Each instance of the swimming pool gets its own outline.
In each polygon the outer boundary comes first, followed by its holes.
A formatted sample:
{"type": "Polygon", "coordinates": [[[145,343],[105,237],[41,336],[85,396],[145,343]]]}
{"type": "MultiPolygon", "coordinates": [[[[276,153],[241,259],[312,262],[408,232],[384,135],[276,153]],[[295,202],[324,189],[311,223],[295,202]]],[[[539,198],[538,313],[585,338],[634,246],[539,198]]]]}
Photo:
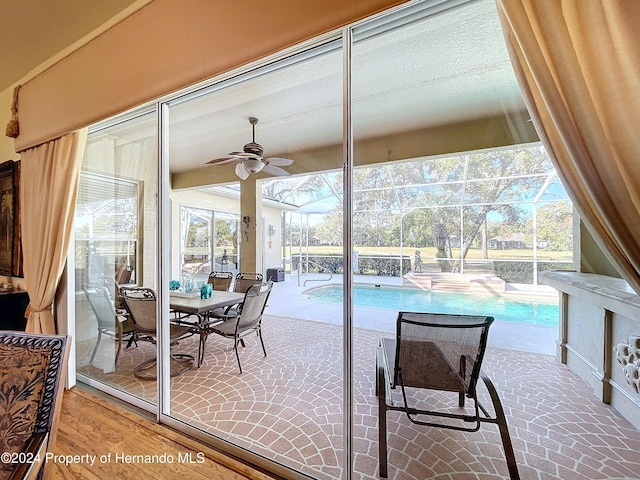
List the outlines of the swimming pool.
{"type": "MultiPolygon", "coordinates": [[[[517,299],[500,296],[478,295],[467,293],[432,291],[409,288],[368,286],[364,285],[354,285],[354,306],[372,307],[388,309],[398,311],[422,311],[434,313],[449,313],[479,315],[491,315],[498,321],[549,326],[558,326],[559,310],[557,301],[541,299],[517,299]]],[[[338,285],[317,288],[306,292],[307,300],[329,303],[342,303],[342,286],[338,285]]]]}

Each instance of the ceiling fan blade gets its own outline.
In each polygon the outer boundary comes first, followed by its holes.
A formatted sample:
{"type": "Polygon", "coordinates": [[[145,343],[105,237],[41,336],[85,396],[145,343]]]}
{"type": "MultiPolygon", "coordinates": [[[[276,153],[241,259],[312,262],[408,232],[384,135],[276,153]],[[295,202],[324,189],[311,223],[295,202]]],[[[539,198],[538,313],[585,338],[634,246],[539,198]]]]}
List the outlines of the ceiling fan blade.
{"type": "Polygon", "coordinates": [[[238,158],[243,159],[251,159],[262,160],[262,157],[253,153],[241,152],[233,152],[228,155],[238,158]]]}
{"type": "Polygon", "coordinates": [[[285,158],[277,157],[266,158],[265,161],[266,163],[271,165],[278,166],[287,166],[292,164],[293,160],[285,158]]]}
{"type": "Polygon", "coordinates": [[[239,161],[239,158],[235,157],[224,157],[222,158],[218,158],[210,161],[205,164],[209,165],[224,165],[239,161]]]}
{"type": "Polygon", "coordinates": [[[291,174],[290,173],[279,167],[268,164],[263,167],[262,171],[274,176],[288,176],[291,174]]]}
{"type": "Polygon", "coordinates": [[[243,180],[245,180],[249,177],[251,173],[249,169],[241,162],[237,163],[237,164],[235,168],[235,172],[237,176],[243,180]]]}

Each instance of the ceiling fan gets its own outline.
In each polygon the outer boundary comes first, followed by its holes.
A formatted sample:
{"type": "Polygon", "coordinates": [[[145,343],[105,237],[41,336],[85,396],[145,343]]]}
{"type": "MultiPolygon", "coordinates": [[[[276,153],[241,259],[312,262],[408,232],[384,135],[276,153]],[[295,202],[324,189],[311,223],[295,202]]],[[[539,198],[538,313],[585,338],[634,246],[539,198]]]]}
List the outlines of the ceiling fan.
{"type": "Polygon", "coordinates": [[[263,158],[263,147],[259,144],[255,142],[255,126],[258,122],[258,119],[254,117],[249,117],[249,121],[252,126],[252,131],[253,135],[252,142],[245,144],[242,152],[230,152],[228,156],[212,160],[206,163],[214,166],[236,163],[235,171],[237,176],[244,180],[248,178],[251,173],[256,173],[261,171],[276,176],[284,176],[291,175],[279,166],[284,166],[291,165],[294,160],[279,157],[263,158]]]}

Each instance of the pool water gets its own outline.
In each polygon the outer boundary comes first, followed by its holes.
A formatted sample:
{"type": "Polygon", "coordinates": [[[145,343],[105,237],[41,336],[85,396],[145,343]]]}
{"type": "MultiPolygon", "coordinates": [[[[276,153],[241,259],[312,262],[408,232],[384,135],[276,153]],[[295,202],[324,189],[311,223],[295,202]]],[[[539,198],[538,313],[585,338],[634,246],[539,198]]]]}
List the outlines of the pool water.
{"type": "MultiPolygon", "coordinates": [[[[548,326],[558,326],[559,310],[557,301],[538,299],[518,299],[486,295],[476,295],[468,293],[431,291],[409,288],[381,287],[354,285],[354,306],[372,307],[388,309],[398,311],[418,311],[436,313],[448,313],[493,316],[496,321],[501,321],[548,326]]],[[[326,286],[307,292],[307,300],[332,303],[342,303],[342,286],[326,286]]]]}

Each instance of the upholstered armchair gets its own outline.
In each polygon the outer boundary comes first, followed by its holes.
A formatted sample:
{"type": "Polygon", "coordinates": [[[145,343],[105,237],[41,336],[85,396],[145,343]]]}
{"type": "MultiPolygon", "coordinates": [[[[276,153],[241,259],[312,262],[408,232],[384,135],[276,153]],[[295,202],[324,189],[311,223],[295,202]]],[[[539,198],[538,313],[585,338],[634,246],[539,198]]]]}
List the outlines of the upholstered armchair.
{"type": "Polygon", "coordinates": [[[4,453],[0,466],[0,479],[29,479],[36,478],[49,479],[51,464],[45,462],[46,453],[52,450],[56,440],[58,419],[60,413],[68,353],[69,344],[67,336],[26,334],[21,332],[0,331],[0,452],[4,453]]]}

